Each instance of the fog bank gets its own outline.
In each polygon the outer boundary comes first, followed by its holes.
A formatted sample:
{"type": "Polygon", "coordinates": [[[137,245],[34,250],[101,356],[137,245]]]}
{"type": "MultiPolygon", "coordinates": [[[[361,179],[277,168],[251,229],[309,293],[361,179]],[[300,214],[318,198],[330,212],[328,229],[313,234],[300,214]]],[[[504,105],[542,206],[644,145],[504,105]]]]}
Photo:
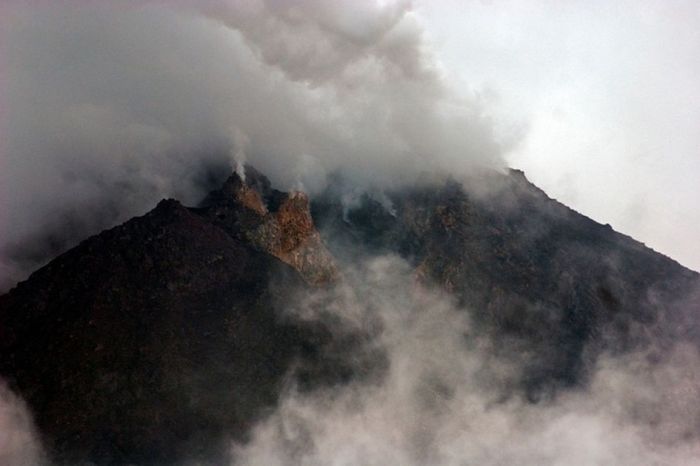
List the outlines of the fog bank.
{"type": "MultiPolygon", "coordinates": [[[[517,385],[526,370],[516,349],[496,348],[493,340],[473,327],[468,312],[457,308],[444,293],[417,286],[409,266],[394,256],[382,256],[362,262],[335,293],[343,298],[333,311],[342,317],[340,327],[381,328],[375,343],[386,351],[390,364],[385,378],[304,394],[291,387],[274,414],[255,428],[252,443],[234,445],[235,464],[372,465],[396,464],[409,465],[435,464],[524,465],[692,465],[700,454],[700,413],[696,401],[700,393],[700,358],[696,345],[680,344],[661,357],[652,357],[652,346],[628,355],[604,355],[595,362],[590,381],[559,392],[552,398],[529,403],[517,385]]],[[[305,318],[314,318],[313,307],[302,304],[285,309],[305,318]]]]}

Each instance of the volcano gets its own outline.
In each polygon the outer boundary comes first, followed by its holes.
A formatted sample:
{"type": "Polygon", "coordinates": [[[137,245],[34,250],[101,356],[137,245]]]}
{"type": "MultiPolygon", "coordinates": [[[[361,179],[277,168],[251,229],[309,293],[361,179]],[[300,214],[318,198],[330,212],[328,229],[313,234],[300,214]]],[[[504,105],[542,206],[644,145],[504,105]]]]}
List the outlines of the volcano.
{"type": "Polygon", "coordinates": [[[166,199],[145,215],[91,237],[57,257],[0,298],[0,374],[29,406],[48,457],[57,464],[177,464],[190,461],[219,464],[232,460],[230,442],[249,442],[252,428],[271,414],[290,385],[306,393],[359,383],[380,384],[389,364],[381,346],[372,344],[382,326],[341,330],[334,323],[334,300],[315,300],[316,317],[304,318],[283,311],[291,303],[348,282],[347,270],[360,258],[392,255],[407,263],[416,288],[448,296],[460,312],[469,313],[475,331],[493,338],[495,348],[518,349],[523,370],[509,391],[529,404],[545,403],[566,392],[585,386],[600,355],[621,355],[652,347],[659,358],[677,342],[699,346],[700,277],[667,257],[552,200],[516,170],[464,180],[427,176],[410,186],[359,193],[348,203],[351,182],[337,175],[319,195],[280,191],[252,167],[246,167],[244,178],[235,173],[194,208],[166,199]]]}

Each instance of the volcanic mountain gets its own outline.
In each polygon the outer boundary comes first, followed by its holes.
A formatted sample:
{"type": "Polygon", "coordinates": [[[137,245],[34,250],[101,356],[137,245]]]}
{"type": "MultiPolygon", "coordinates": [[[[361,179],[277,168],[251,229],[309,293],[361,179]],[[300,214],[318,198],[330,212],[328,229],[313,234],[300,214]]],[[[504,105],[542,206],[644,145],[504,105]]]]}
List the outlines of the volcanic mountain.
{"type": "Polygon", "coordinates": [[[348,182],[338,176],[313,200],[301,192],[286,193],[273,189],[269,180],[249,166],[244,178],[235,173],[194,208],[171,199],[162,201],[150,212],[90,238],[51,261],[0,299],[0,374],[29,405],[49,457],[58,464],[170,464],[188,461],[226,462],[231,441],[245,442],[252,427],[273,409],[283,391],[291,385],[310,392],[362,380],[379,381],[387,364],[380,348],[369,345],[378,329],[339,331],[333,320],[332,302],[314,302],[326,318],[299,318],[282,311],[289,303],[318,290],[327,290],[344,281],[344,270],[358,258],[389,254],[399,256],[411,266],[417,287],[427,287],[453,297],[459,308],[471,313],[477,329],[509,348],[522,348],[523,375],[513,389],[532,404],[556,397],[558,392],[586,383],[588,371],[600,353],[623,353],[661,341],[700,343],[695,315],[700,308],[700,276],[642,244],[565,207],[531,184],[522,172],[492,173],[471,181],[428,177],[414,185],[375,193],[367,191],[347,202],[348,182]]]}

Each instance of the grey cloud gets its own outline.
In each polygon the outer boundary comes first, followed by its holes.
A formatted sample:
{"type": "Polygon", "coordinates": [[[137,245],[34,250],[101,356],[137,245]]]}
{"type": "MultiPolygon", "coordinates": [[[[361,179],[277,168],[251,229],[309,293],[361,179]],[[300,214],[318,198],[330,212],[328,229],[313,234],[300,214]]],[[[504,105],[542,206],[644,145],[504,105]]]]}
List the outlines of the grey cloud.
{"type": "Polygon", "coordinates": [[[5,125],[0,181],[4,203],[0,268],[4,288],[44,261],[89,234],[147,210],[161,197],[175,197],[194,204],[207,188],[199,182],[217,169],[219,179],[242,157],[268,174],[281,187],[302,187],[312,192],[322,187],[328,173],[339,169],[363,183],[387,184],[410,179],[423,170],[467,171],[479,166],[500,166],[501,148],[477,99],[461,96],[448,87],[426,45],[409,3],[399,2],[383,6],[371,1],[348,4],[317,1],[287,2],[140,2],[136,3],[14,2],[6,3],[3,27],[4,93],[9,115],[5,125]]]}

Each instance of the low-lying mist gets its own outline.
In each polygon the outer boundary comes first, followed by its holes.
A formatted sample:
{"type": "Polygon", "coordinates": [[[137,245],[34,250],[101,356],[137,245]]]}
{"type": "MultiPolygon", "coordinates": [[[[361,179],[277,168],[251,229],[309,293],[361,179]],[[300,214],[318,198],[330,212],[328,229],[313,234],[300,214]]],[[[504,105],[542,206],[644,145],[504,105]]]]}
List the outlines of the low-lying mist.
{"type": "Polygon", "coordinates": [[[316,312],[318,300],[334,296],[332,314],[340,317],[336,330],[369,329],[378,336],[370,343],[384,349],[390,365],[382,377],[311,392],[289,387],[276,411],[254,429],[251,443],[234,445],[234,464],[379,465],[389,464],[568,465],[692,465],[700,455],[700,412],[696,402],[700,389],[700,361],[696,345],[678,344],[661,356],[652,356],[652,347],[634,353],[598,356],[587,380],[538,402],[529,402],[519,383],[526,375],[515,349],[493,347],[496,340],[473,324],[468,311],[457,308],[448,295],[420,284],[406,262],[394,256],[382,256],[364,260],[345,273],[344,281],[331,291],[323,291],[281,311],[306,319],[324,318],[316,312]]]}
{"type": "Polygon", "coordinates": [[[0,380],[0,464],[16,466],[36,466],[45,463],[46,459],[33,423],[31,414],[23,401],[7,387],[4,381],[0,380]]]}
{"type": "MultiPolygon", "coordinates": [[[[363,258],[343,267],[341,279],[334,286],[292,296],[277,304],[281,319],[323,322],[337,335],[364,335],[368,337],[342,357],[345,363],[357,362],[357,375],[348,382],[311,388],[299,386],[292,370],[278,405],[253,427],[247,441],[231,445],[232,463],[238,465],[356,465],[402,464],[477,465],[694,465],[700,454],[700,409],[696,402],[700,393],[700,356],[696,345],[652,340],[648,347],[625,353],[598,355],[586,379],[571,387],[561,387],[551,396],[532,402],[520,382],[527,377],[527,366],[522,364],[522,344],[512,348],[502,347],[504,341],[473,321],[473,310],[460,308],[449,294],[425,284],[406,261],[392,254],[363,258]],[[367,370],[367,355],[376,354],[376,370],[367,370]],[[671,348],[657,352],[659,346],[671,348]]],[[[0,392],[0,463],[21,465],[47,464],[25,404],[4,386],[0,392]]]]}

